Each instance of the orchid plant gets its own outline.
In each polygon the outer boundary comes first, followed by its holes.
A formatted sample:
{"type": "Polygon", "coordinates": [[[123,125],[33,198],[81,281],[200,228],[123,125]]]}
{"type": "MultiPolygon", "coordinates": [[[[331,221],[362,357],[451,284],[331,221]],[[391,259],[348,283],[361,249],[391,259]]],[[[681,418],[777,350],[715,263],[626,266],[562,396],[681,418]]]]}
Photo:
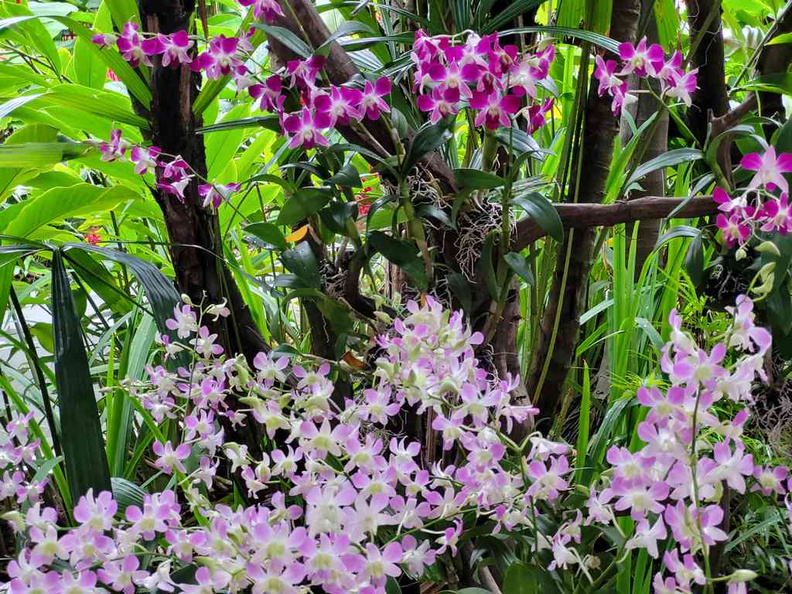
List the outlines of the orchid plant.
{"type": "MultiPolygon", "coordinates": [[[[419,578],[432,566],[450,567],[477,525],[523,542],[527,557],[542,571],[551,571],[569,591],[587,591],[611,576],[623,551],[642,549],[663,563],[652,584],[657,594],[677,594],[727,581],[730,594],[743,593],[756,574],[747,569],[714,578],[708,565],[712,550],[725,543],[723,496],[728,491],[757,491],[780,507],[792,486],[786,468],[767,466],[752,457],[742,441],[754,381],[765,379],[762,361],[771,344],[770,333],[755,325],[752,300],[742,295],[730,310],[731,325],[710,352],[698,346],[676,311],[670,316],[671,337],[662,352],[663,381],[648,380],[636,395],[645,412],[635,447],[611,446],[606,453],[609,466],[587,483],[574,463],[585,459],[570,446],[532,431],[520,444],[510,438],[516,425],[528,426],[538,410],[512,402],[519,378],[490,376],[480,365],[471,349],[483,339],[465,324],[462,312],[449,313],[431,298],[414,303],[376,340],[379,350],[370,385],[340,407],[333,400],[332,366],[261,353],[250,368],[242,357],[227,357],[204,323],[229,313],[224,304],[203,306],[188,302],[176,309],[169,325],[176,337],[162,336],[159,362],[148,367],[146,381],[128,381],[129,397],[139,401],[152,423],[154,469],[171,478],[168,488],[122,510],[109,492],[86,493],[74,507],[74,526],[58,530],[58,512],[40,499],[47,481],[25,473],[40,444],[29,436],[30,415],[15,418],[4,428],[2,498],[13,497],[20,508],[3,514],[26,544],[9,567],[10,592],[133,592],[140,588],[197,593],[227,591],[297,593],[316,586],[327,592],[384,592],[389,578],[419,578]],[[443,446],[437,449],[397,436],[392,422],[407,410],[430,413],[443,446]],[[256,421],[267,433],[260,453],[225,438],[223,423],[238,425],[256,421]],[[223,503],[212,495],[226,483],[217,473],[226,464],[246,494],[247,504],[223,503]],[[189,366],[173,368],[173,358],[188,354],[189,366]],[[230,407],[231,393],[241,394],[242,409],[230,407]],[[177,580],[184,567],[192,568],[193,579],[177,580]],[[610,545],[595,553],[594,545],[603,537],[610,545]]],[[[786,499],[792,523],[792,500],[786,499]]]]}

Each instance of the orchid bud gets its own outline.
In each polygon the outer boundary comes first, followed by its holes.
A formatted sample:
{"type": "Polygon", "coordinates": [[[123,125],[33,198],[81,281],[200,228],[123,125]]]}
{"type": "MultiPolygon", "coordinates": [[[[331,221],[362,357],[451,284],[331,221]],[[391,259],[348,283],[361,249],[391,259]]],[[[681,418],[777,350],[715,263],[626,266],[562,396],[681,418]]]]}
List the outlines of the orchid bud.
{"type": "Polygon", "coordinates": [[[780,258],[781,254],[777,246],[773,242],[769,241],[765,241],[755,248],[757,252],[771,254],[780,258]]]}
{"type": "Polygon", "coordinates": [[[753,580],[758,577],[757,573],[751,570],[739,569],[732,573],[729,577],[729,583],[738,583],[747,582],[753,580]]]}
{"type": "Polygon", "coordinates": [[[736,250],[735,255],[735,259],[736,261],[740,261],[747,257],[747,253],[743,246],[741,246],[736,250]]]}

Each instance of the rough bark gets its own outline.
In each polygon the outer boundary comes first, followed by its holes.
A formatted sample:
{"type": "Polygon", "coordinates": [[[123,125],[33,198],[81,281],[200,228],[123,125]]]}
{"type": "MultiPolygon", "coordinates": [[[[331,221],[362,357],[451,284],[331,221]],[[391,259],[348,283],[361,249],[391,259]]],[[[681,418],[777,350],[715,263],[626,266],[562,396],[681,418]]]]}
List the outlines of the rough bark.
{"type": "MultiPolygon", "coordinates": [[[[231,354],[242,353],[250,362],[258,352],[267,348],[238,289],[232,274],[223,262],[220,230],[217,215],[202,207],[203,200],[198,193],[199,180],[193,179],[184,192],[185,201],[156,189],[151,190],[163,214],[170,241],[170,253],[179,290],[195,303],[219,303],[226,299],[232,315],[213,324],[212,331],[218,333],[218,342],[231,354]]],[[[199,175],[206,177],[205,149],[202,136],[194,131],[203,124],[193,113],[192,106],[199,92],[200,74],[193,73],[188,66],[163,68],[156,57],[151,73],[152,104],[148,115],[151,131],[151,142],[166,154],[181,155],[199,175]]],[[[190,18],[195,9],[195,0],[141,0],[139,6],[144,31],[167,34],[189,28],[190,18]]],[[[255,427],[249,427],[242,432],[228,426],[229,435],[253,448],[259,447],[255,427]]]]}
{"type": "MultiPolygon", "coordinates": [[[[604,205],[600,204],[557,204],[556,207],[565,229],[583,229],[599,227],[605,227],[649,219],[661,219],[669,216],[681,203],[681,199],[650,196],[633,200],[604,205]]],[[[517,228],[512,244],[512,251],[521,250],[546,235],[545,231],[529,217],[517,222],[517,228]]],[[[711,196],[699,196],[691,199],[675,214],[675,218],[694,218],[718,213],[717,205],[711,196]]]]}
{"type": "Polygon", "coordinates": [[[719,117],[728,112],[728,97],[725,76],[725,59],[721,18],[721,0],[687,0],[688,21],[691,31],[690,39],[695,40],[703,30],[701,40],[691,58],[691,66],[698,69],[698,89],[692,96],[692,105],[688,113],[689,127],[699,142],[703,144],[706,138],[708,122],[712,116],[719,117]]]}
{"type": "MultiPolygon", "coordinates": [[[[788,44],[765,45],[760,55],[757,64],[757,69],[761,75],[765,76],[786,72],[792,60],[792,46],[788,44]]],[[[785,113],[781,93],[760,92],[759,96],[760,114],[764,117],[783,120],[785,113]]],[[[774,36],[792,32],[792,10],[788,6],[776,25],[774,36]]],[[[765,132],[772,132],[773,126],[765,132]]]]}
{"type": "MultiPolygon", "coordinates": [[[[639,93],[637,102],[632,105],[631,113],[635,120],[635,124],[638,129],[656,113],[659,119],[652,125],[652,136],[642,140],[646,148],[639,157],[642,163],[660,156],[668,150],[669,115],[667,110],[658,113],[658,102],[650,93],[639,93]]],[[[636,280],[640,277],[644,263],[653,250],[658,239],[661,223],[661,219],[647,219],[640,222],[636,239],[636,258],[634,275],[636,280]]],[[[665,169],[659,169],[646,175],[640,182],[642,189],[630,194],[631,200],[647,196],[665,196],[666,185],[665,169]]],[[[656,23],[653,12],[655,0],[642,0],[642,12],[641,19],[647,19],[648,25],[646,32],[648,43],[659,43],[656,23]]],[[[636,83],[630,84],[646,90],[650,84],[659,96],[659,85],[649,79],[636,83]]],[[[631,137],[626,133],[623,121],[621,134],[624,145],[631,137]]],[[[632,229],[626,230],[631,233],[632,229]]]]}
{"type": "MultiPolygon", "coordinates": [[[[585,301],[594,237],[593,228],[569,233],[560,249],[553,280],[542,322],[538,341],[532,357],[532,367],[526,386],[535,406],[540,407],[542,418],[554,416],[572,361],[578,341],[579,320],[585,301]]],[[[579,188],[571,188],[569,195],[581,203],[597,203],[602,201],[613,150],[613,142],[618,130],[618,123],[611,111],[611,99],[606,95],[600,98],[597,93],[598,81],[592,75],[586,108],[582,150],[576,166],[581,167],[585,162],[585,175],[579,188]]],[[[634,41],[640,14],[640,0],[614,0],[610,36],[619,41],[634,41]]]]}

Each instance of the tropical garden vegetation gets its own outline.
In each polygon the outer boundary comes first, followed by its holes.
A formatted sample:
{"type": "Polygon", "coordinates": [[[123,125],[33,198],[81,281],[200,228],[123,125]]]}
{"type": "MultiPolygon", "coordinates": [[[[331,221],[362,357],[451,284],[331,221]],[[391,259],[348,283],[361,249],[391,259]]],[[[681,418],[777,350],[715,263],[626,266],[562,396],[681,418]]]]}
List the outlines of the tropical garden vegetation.
{"type": "Polygon", "coordinates": [[[157,592],[566,594],[593,593],[792,592],[792,213],[788,195],[792,166],[792,3],[772,0],[3,0],[0,17],[0,592],[21,593],[157,592]]]}

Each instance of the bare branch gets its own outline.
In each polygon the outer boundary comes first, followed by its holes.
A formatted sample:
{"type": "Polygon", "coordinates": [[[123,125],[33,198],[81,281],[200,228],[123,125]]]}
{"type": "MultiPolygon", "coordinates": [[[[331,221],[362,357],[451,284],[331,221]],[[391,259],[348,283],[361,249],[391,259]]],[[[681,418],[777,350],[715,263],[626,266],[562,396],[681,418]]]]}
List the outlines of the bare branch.
{"type": "MultiPolygon", "coordinates": [[[[648,219],[666,218],[682,202],[677,198],[647,197],[639,199],[611,204],[556,204],[555,206],[565,228],[588,228],[602,226],[606,227],[648,219]]],[[[514,251],[521,250],[546,235],[545,231],[530,218],[524,218],[517,222],[517,229],[511,246],[514,251]]],[[[673,218],[694,218],[717,213],[717,205],[709,195],[692,198],[673,218]]]]}

